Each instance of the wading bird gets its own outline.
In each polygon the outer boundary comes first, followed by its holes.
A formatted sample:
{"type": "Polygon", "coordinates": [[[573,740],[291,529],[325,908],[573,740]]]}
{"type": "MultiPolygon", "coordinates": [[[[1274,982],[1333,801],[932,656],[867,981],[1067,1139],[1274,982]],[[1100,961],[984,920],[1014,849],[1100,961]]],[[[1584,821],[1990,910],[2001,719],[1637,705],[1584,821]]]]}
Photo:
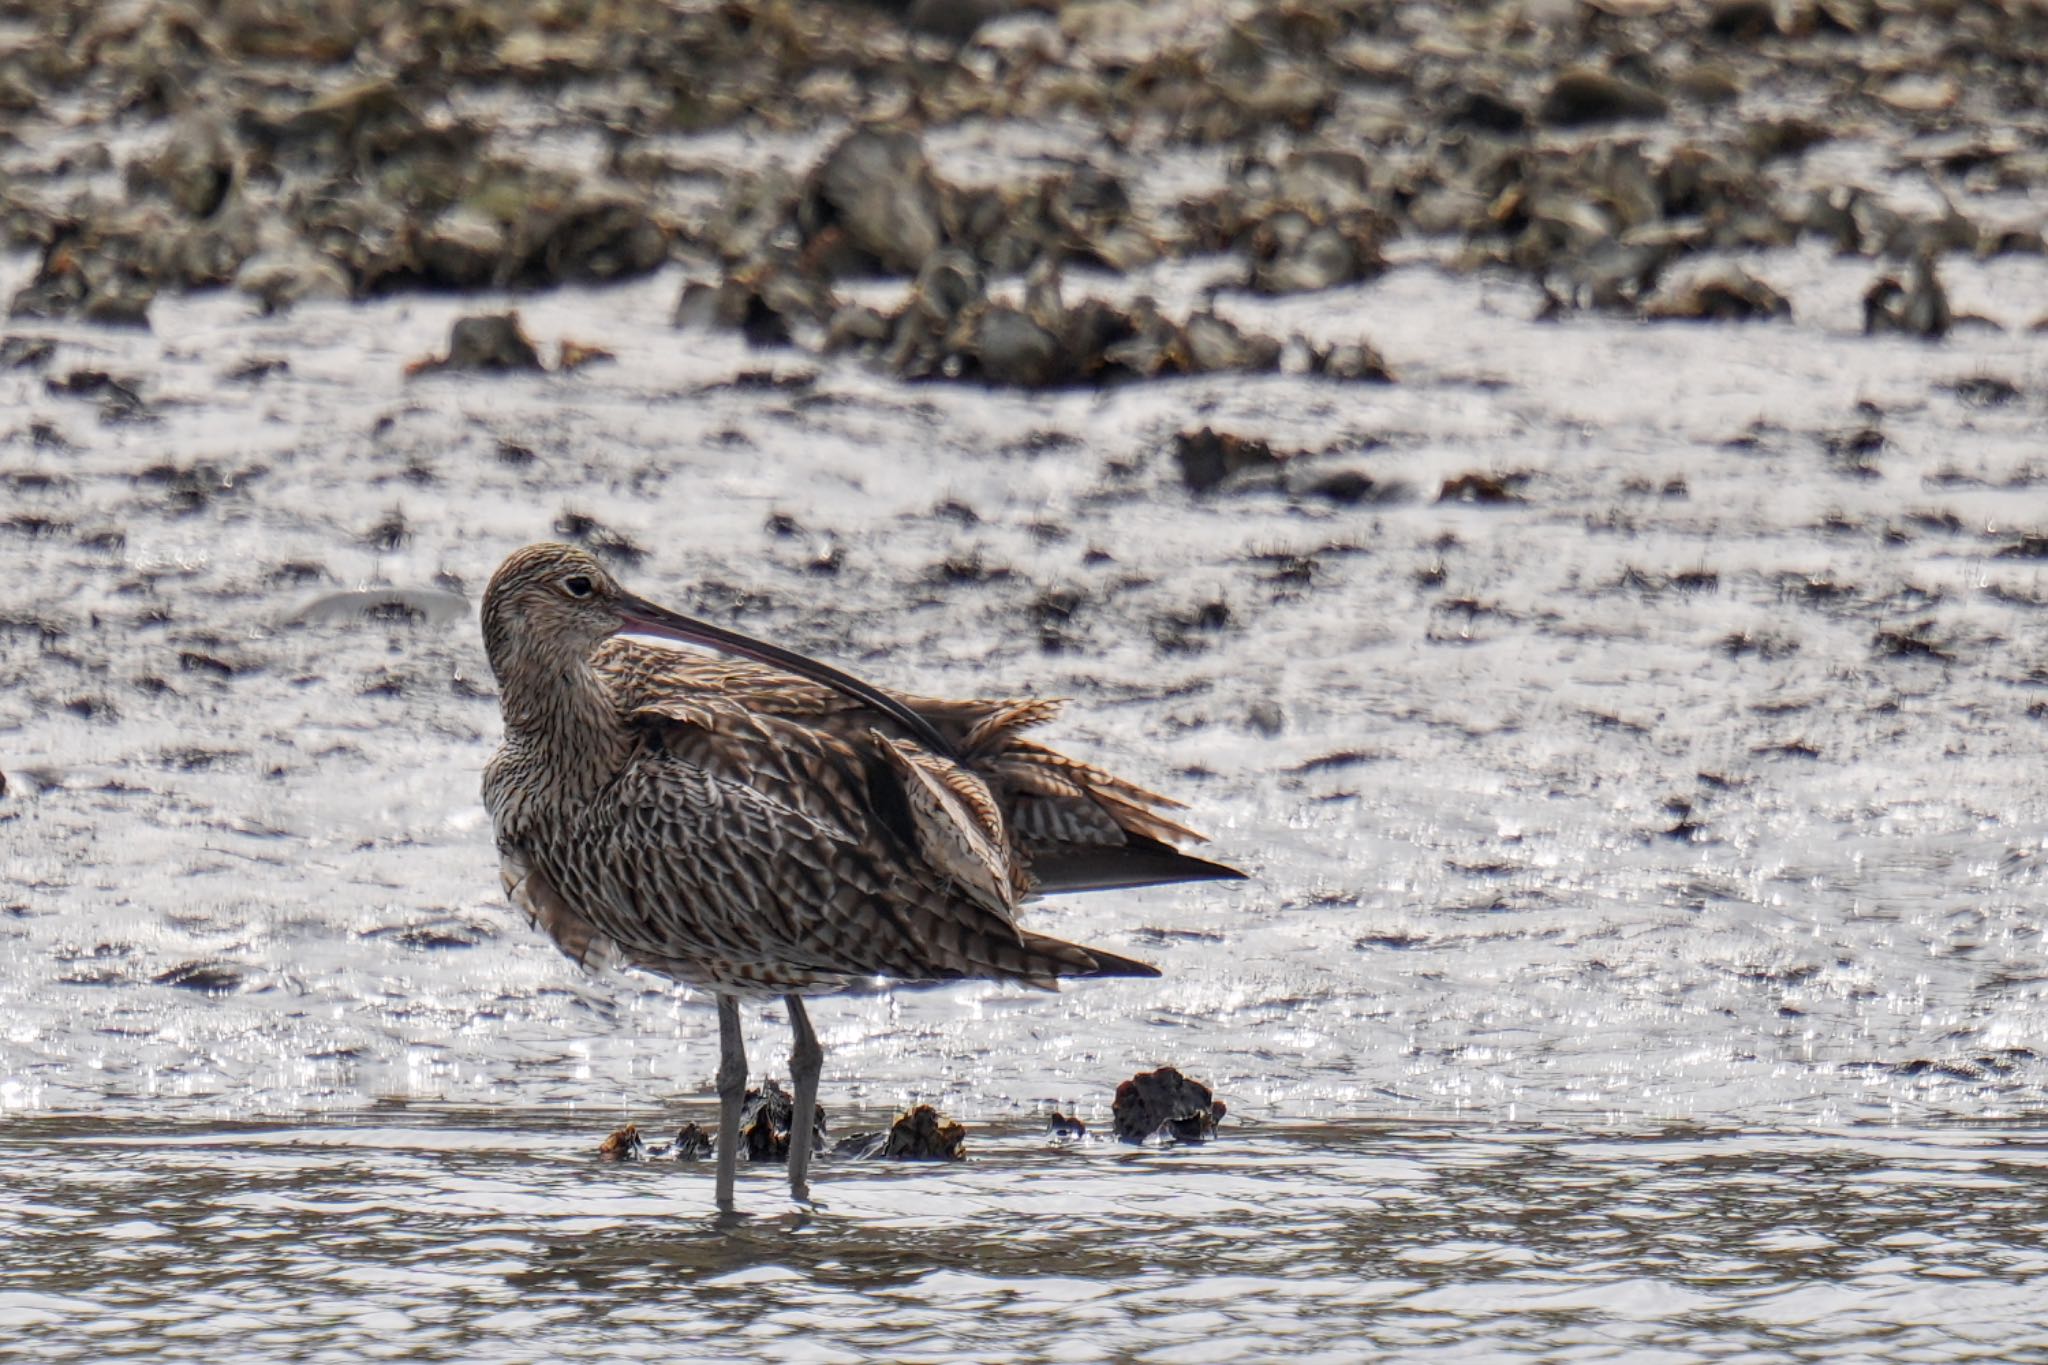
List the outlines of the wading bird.
{"type": "Polygon", "coordinates": [[[745,1072],[739,999],[782,996],[794,1032],[789,1178],[794,1197],[805,1200],[821,1052],[801,998],[883,978],[910,983],[997,977],[1054,990],[1059,977],[1158,976],[1152,966],[1017,927],[1016,912],[1027,895],[1243,876],[1238,871],[1179,852],[1173,842],[1201,837],[1160,813],[1180,804],[1037,744],[1020,733],[1052,717],[1053,701],[936,701],[883,691],[813,659],[669,611],[625,591],[588,552],[569,545],[539,543],[512,554],[491,578],[481,613],[487,653],[499,687],[506,738],[483,775],[507,893],[572,958],[590,967],[635,966],[714,994],[720,1023],[716,1204],[731,1213],[745,1072]],[[735,659],[678,651],[631,634],[712,648],[735,659]]]}

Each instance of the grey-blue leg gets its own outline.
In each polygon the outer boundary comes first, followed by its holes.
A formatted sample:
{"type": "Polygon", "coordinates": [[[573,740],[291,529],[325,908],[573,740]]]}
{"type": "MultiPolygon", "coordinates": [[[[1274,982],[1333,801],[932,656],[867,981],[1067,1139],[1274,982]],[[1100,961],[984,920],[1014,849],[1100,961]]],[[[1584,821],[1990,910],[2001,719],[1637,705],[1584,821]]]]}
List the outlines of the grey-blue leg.
{"type": "Polygon", "coordinates": [[[740,1024],[739,1003],[735,996],[720,994],[717,998],[720,1033],[720,1063],[716,1078],[720,1104],[716,1159],[716,1204],[722,1214],[734,1213],[740,1115],[746,1088],[747,1070],[740,1024]]]}
{"type": "Polygon", "coordinates": [[[788,1170],[792,1197],[800,1201],[808,1201],[807,1175],[814,1142],[814,1120],[822,1060],[822,1050],[800,997],[793,994],[784,997],[793,1032],[793,1044],[790,1060],[793,1101],[788,1159],[788,1170]]]}

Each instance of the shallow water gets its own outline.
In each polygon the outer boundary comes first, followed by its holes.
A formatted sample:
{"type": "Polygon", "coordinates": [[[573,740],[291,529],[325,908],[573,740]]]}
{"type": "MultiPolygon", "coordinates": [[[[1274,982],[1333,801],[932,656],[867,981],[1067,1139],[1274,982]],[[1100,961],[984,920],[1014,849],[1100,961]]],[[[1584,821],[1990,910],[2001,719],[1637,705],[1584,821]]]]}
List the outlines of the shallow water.
{"type": "Polygon", "coordinates": [[[2048,1358],[2039,1305],[2048,1282],[2048,1145],[2034,1131],[1818,1131],[1797,1137],[1701,1130],[1606,1138],[1596,1133],[1378,1124],[1252,1127],[1210,1147],[1139,1151],[1095,1144],[1061,1147],[1011,1125],[976,1137],[973,1161],[949,1167],[828,1164],[829,1192],[815,1212],[775,1211],[765,1177],[748,1175],[742,1193],[763,1212],[723,1230],[704,1215],[706,1166],[592,1166],[586,1132],[540,1116],[396,1110],[353,1123],[211,1128],[39,1119],[16,1122],[0,1142],[10,1177],[0,1216],[10,1248],[0,1319],[17,1351],[50,1360],[117,1357],[142,1339],[154,1359],[630,1359],[693,1342],[692,1358],[835,1360],[1360,1359],[1939,1360],[2048,1358]]]}
{"type": "MultiPolygon", "coordinates": [[[[635,1354],[715,1330],[732,1355],[1355,1356],[1924,1359],[2039,1356],[2042,1053],[2043,607],[2045,336],[2020,331],[2048,283],[2039,263],[1943,266],[1957,306],[2003,322],[1933,347],[1854,336],[1868,265],[1801,251],[1749,263],[1801,306],[1795,327],[1538,323],[1525,285],[1444,275],[1422,254],[1370,286],[1225,312],[1325,340],[1366,332],[1403,382],[1343,387],[1283,374],[1038,397],[887,383],[862,370],[667,329],[679,277],[516,300],[537,340],[599,342],[619,358],[571,375],[404,378],[478,300],[410,299],[257,318],[235,297],[159,301],[153,335],[35,326],[60,346],[47,371],[0,370],[0,773],[0,1186],[12,1212],[0,1305],[42,1356],[172,1350],[512,1359],[635,1354]],[[745,1230],[711,1232],[702,1171],[594,1165],[596,1142],[620,1121],[652,1129],[709,1096],[716,1030],[705,1004],[644,980],[587,981],[503,907],[475,782],[497,724],[470,603],[496,561],[573,512],[644,547],[635,589],[919,691],[1073,696],[1056,742],[1179,795],[1253,883],[1045,903],[1033,925],[1160,963],[1165,981],[1084,983],[1056,997],[986,985],[820,1001],[827,1107],[870,1118],[928,1099],[971,1124],[974,1159],[960,1168],[827,1167],[820,1213],[793,1227],[768,1175],[747,1177],[745,1230]],[[1047,1150],[1038,1117],[1052,1106],[1101,1119],[1117,1079],[1165,1061],[1211,1083],[1233,1112],[1222,1143],[1196,1151],[1047,1150]],[[1169,438],[1210,424],[1406,489],[1395,501],[1342,504],[1296,486],[1191,495],[1178,484],[1169,438]],[[1442,482],[1472,472],[1529,475],[1507,505],[1437,502],[1442,482]],[[143,405],[46,387],[80,368],[130,379],[143,405]],[[1958,383],[1988,374],[2018,388],[2002,403],[1958,383]]],[[[748,1012],[756,1073],[779,1074],[788,1043],[778,1014],[748,1012]]],[[[1200,263],[1140,282],[1170,300],[1200,290],[1200,263]]]]}

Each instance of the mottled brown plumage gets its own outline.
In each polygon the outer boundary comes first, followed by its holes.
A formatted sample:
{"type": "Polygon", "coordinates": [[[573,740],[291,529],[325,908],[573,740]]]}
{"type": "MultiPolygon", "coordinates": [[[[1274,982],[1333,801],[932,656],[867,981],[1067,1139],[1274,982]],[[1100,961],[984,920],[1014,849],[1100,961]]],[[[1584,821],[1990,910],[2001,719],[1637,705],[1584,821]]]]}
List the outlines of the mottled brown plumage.
{"type": "MultiPolygon", "coordinates": [[[[720,1091],[735,1120],[745,1064],[738,1050],[738,997],[784,995],[799,1039],[792,1065],[800,1114],[815,1100],[816,1047],[799,997],[875,978],[916,981],[998,977],[1049,988],[1062,976],[1158,974],[1145,964],[1019,928],[1017,908],[1035,888],[1069,890],[1240,875],[1171,847],[1199,836],[1160,813],[1178,804],[1022,737],[1057,709],[1049,702],[928,700],[883,692],[803,657],[673,614],[624,592],[584,550],[541,544],[513,554],[491,580],[482,620],[507,732],[483,779],[508,894],[572,957],[591,966],[636,966],[715,993],[722,1013],[720,1091]],[[740,660],[705,657],[615,636],[625,629],[745,654],[740,660]]],[[[732,1146],[721,1113],[720,1207],[730,1210],[732,1146]]],[[[801,1198],[808,1141],[791,1155],[791,1182],[801,1198]]]]}

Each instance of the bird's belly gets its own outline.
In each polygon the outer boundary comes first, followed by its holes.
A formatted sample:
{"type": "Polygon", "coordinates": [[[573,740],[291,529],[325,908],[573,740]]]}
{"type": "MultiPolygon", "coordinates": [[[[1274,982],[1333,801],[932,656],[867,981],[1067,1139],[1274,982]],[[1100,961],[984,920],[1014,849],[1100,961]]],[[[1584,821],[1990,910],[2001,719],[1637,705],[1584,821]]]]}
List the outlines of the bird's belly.
{"type": "Polygon", "coordinates": [[[602,908],[583,909],[586,898],[576,895],[572,884],[568,895],[545,872],[520,853],[508,850],[501,857],[501,873],[508,898],[571,959],[584,968],[599,973],[626,968],[640,969],[698,989],[753,998],[771,998],[788,994],[821,994],[845,989],[856,983],[842,974],[814,972],[784,964],[757,962],[732,953],[699,950],[672,941],[655,946],[607,932],[602,908]]]}

